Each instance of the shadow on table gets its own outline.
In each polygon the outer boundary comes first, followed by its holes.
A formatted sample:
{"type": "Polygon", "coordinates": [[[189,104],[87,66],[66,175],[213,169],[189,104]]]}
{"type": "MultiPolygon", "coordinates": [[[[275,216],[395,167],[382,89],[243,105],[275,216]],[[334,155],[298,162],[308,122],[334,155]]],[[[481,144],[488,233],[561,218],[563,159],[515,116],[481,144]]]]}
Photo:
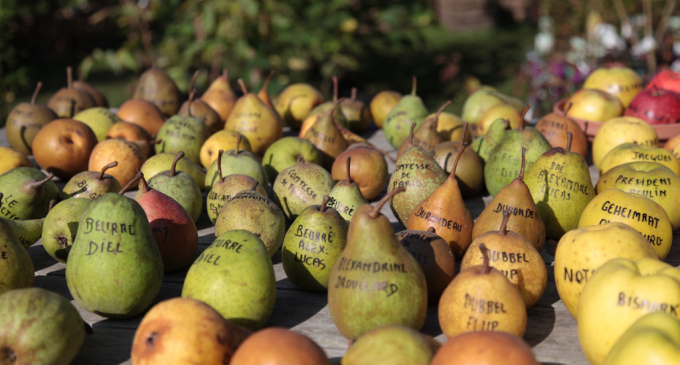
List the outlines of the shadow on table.
{"type": "Polygon", "coordinates": [[[291,328],[305,322],[322,310],[327,304],[327,293],[323,293],[307,292],[299,290],[277,289],[275,305],[273,312],[266,326],[279,326],[291,328]]]}
{"type": "Polygon", "coordinates": [[[542,342],[550,335],[553,330],[556,320],[555,310],[551,307],[541,307],[535,306],[527,310],[527,322],[526,331],[523,337],[531,347],[535,346],[542,342]]]}

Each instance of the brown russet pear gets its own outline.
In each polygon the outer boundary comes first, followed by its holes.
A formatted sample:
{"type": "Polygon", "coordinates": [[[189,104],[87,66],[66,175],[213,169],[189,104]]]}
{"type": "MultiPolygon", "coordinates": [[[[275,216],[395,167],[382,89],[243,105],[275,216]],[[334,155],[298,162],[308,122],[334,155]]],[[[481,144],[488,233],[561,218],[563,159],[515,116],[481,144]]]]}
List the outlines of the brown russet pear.
{"type": "Polygon", "coordinates": [[[319,150],[323,157],[323,166],[330,169],[334,161],[340,153],[344,152],[347,148],[348,144],[342,133],[338,128],[333,118],[333,113],[339,105],[344,99],[341,99],[333,103],[333,107],[320,118],[308,129],[303,138],[313,143],[319,150]]]}
{"type": "Polygon", "coordinates": [[[341,180],[347,178],[345,162],[345,158],[350,156],[356,162],[351,165],[351,175],[354,181],[359,187],[363,196],[369,201],[375,199],[384,189],[389,179],[389,175],[387,162],[383,153],[374,146],[364,143],[356,143],[351,145],[342,153],[336,158],[331,169],[331,174],[334,180],[341,180]]]}
{"type": "Polygon", "coordinates": [[[191,80],[189,86],[189,99],[183,103],[177,113],[178,115],[195,117],[201,120],[208,128],[211,134],[223,129],[224,127],[224,120],[222,120],[219,114],[208,104],[200,98],[195,98],[196,90],[193,88],[200,71],[196,71],[191,80]]]}
{"type": "Polygon", "coordinates": [[[150,102],[157,106],[160,111],[167,117],[175,115],[180,108],[181,100],[181,96],[178,87],[172,78],[164,71],[155,67],[155,59],[152,67],[144,72],[140,77],[133,96],[134,99],[142,99],[150,102]]]}
{"type": "Polygon", "coordinates": [[[536,124],[536,128],[550,143],[552,147],[560,147],[566,145],[566,131],[572,132],[572,143],[571,147],[572,151],[581,154],[585,159],[588,152],[588,141],[584,131],[575,121],[565,116],[568,112],[572,104],[570,103],[567,107],[563,115],[555,113],[551,113],[546,115],[536,124]]]}
{"type": "Polygon", "coordinates": [[[37,96],[42,86],[42,82],[38,82],[30,103],[23,102],[15,106],[8,115],[5,126],[5,131],[7,136],[7,140],[12,148],[26,155],[32,154],[32,142],[35,136],[42,127],[52,121],[59,118],[54,111],[45,105],[36,103],[37,96]]]}
{"type": "Polygon", "coordinates": [[[217,77],[210,85],[201,98],[205,102],[216,112],[219,114],[223,122],[226,121],[237,99],[237,97],[230,85],[227,70],[225,67],[221,76],[217,77]]]}
{"type": "Polygon", "coordinates": [[[427,197],[414,208],[409,216],[406,228],[410,230],[426,230],[433,226],[437,234],[448,242],[456,258],[462,258],[472,240],[472,231],[474,222],[470,213],[465,204],[455,176],[455,172],[459,160],[467,144],[466,142],[457,156],[452,170],[448,178],[427,197]]]}
{"type": "Polygon", "coordinates": [[[529,241],[538,252],[542,251],[545,242],[546,232],[541,216],[531,194],[530,190],[524,182],[525,161],[524,156],[525,150],[523,147],[522,152],[522,166],[518,177],[509,184],[504,187],[500,191],[478,216],[473,229],[472,236],[473,240],[487,232],[495,230],[503,220],[504,213],[507,209],[511,209],[512,214],[507,224],[507,229],[521,235],[529,241]]]}
{"type": "Polygon", "coordinates": [[[587,162],[580,154],[570,151],[571,143],[571,132],[566,132],[568,136],[566,149],[559,147],[553,148],[541,155],[526,171],[524,180],[528,187],[539,211],[546,229],[546,238],[555,240],[559,240],[564,233],[572,229],[577,228],[580,217],[585,208],[595,195],[589,168],[587,162]]]}
{"type": "Polygon", "coordinates": [[[332,320],[343,336],[349,339],[356,339],[364,333],[376,327],[391,324],[398,324],[419,330],[424,323],[427,312],[427,284],[423,271],[410,253],[398,242],[393,227],[388,218],[380,214],[381,209],[393,195],[405,190],[401,187],[390,192],[374,207],[368,204],[359,207],[349,225],[346,247],[333,267],[329,280],[328,297],[329,310],[332,320]]]}
{"type": "Polygon", "coordinates": [[[127,122],[139,125],[147,131],[150,136],[155,137],[165,122],[166,117],[156,105],[148,101],[140,99],[131,99],[120,105],[117,114],[118,117],[127,122]]]}
{"type": "Polygon", "coordinates": [[[253,153],[257,155],[262,156],[268,147],[283,136],[283,123],[276,111],[268,106],[254,93],[249,93],[242,79],[237,80],[241,86],[244,95],[237,100],[225,124],[225,129],[237,131],[247,138],[251,145],[253,153]]]}
{"type": "Polygon", "coordinates": [[[395,169],[390,178],[387,189],[388,193],[397,188],[401,187],[405,187],[406,191],[393,197],[390,201],[390,206],[395,216],[402,224],[406,226],[411,213],[417,205],[425,199],[438,187],[443,184],[447,177],[446,173],[432,157],[432,156],[421,147],[416,145],[410,145],[398,159],[397,158],[395,169]]]}
{"type": "Polygon", "coordinates": [[[461,263],[461,270],[476,265],[483,264],[484,256],[476,249],[483,243],[487,248],[491,266],[501,271],[518,289],[527,308],[531,307],[542,297],[547,285],[547,271],[546,264],[539,253],[526,238],[514,232],[508,231],[507,224],[512,214],[513,208],[507,208],[503,214],[503,218],[498,231],[489,231],[476,238],[470,246],[461,263]]]}
{"type": "Polygon", "coordinates": [[[439,108],[434,117],[426,118],[413,132],[413,140],[408,139],[403,142],[397,152],[397,157],[401,156],[407,146],[407,143],[414,143],[420,146],[432,155],[435,147],[445,141],[437,131],[439,118],[444,109],[450,105],[452,101],[448,101],[439,108]]]}
{"type": "Polygon", "coordinates": [[[449,339],[462,333],[480,331],[498,331],[512,334],[521,338],[525,331],[527,322],[527,310],[521,295],[516,286],[510,282],[502,272],[490,266],[489,251],[483,243],[479,247],[484,258],[482,265],[473,266],[461,271],[452,281],[441,296],[438,311],[439,323],[443,332],[449,339]]]}
{"type": "MultiPolygon", "coordinates": [[[[483,190],[484,186],[484,171],[483,162],[481,158],[473,148],[465,148],[459,160],[455,173],[462,196],[467,197],[475,196],[483,190]]],[[[468,123],[463,123],[463,131],[460,135],[460,141],[447,141],[436,145],[432,153],[433,157],[448,174],[452,171],[455,158],[461,150],[463,145],[466,141],[468,123]]]]}
{"type": "Polygon", "coordinates": [[[435,233],[434,226],[425,231],[417,230],[405,230],[395,233],[403,246],[407,249],[420,265],[426,277],[428,292],[428,301],[431,305],[438,302],[441,295],[446,288],[453,279],[456,271],[456,263],[454,254],[447,242],[435,233]]]}
{"type": "Polygon", "coordinates": [[[67,87],[61,89],[54,94],[48,101],[47,106],[53,110],[59,118],[71,118],[76,114],[86,109],[91,108],[96,106],[96,103],[92,96],[86,91],[73,86],[72,73],[72,68],[67,66],[67,87]]]}

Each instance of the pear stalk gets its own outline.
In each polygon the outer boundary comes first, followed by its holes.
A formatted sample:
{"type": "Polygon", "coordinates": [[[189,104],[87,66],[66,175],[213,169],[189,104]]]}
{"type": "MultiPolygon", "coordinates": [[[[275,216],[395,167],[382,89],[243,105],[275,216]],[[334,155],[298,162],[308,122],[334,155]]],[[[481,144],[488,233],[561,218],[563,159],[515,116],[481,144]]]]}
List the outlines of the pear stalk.
{"type": "Polygon", "coordinates": [[[328,203],[330,202],[330,196],[326,195],[325,194],[320,208],[320,212],[322,212],[322,213],[326,211],[328,203]]]}
{"type": "Polygon", "coordinates": [[[241,88],[244,95],[246,95],[248,94],[248,90],[244,82],[240,77],[237,81],[239,84],[241,88]]]}
{"type": "Polygon", "coordinates": [[[520,170],[518,176],[518,180],[523,181],[524,177],[525,167],[525,158],[526,148],[524,147],[522,147],[521,158],[521,163],[520,170]]]}
{"type": "Polygon", "coordinates": [[[184,152],[183,151],[179,151],[177,155],[173,161],[170,171],[170,176],[172,177],[176,176],[176,167],[179,160],[185,156],[184,152]]]}
{"type": "Polygon", "coordinates": [[[488,254],[488,250],[485,244],[483,243],[479,245],[479,248],[482,253],[483,257],[483,263],[482,268],[480,272],[482,274],[487,274],[489,273],[491,268],[489,264],[490,264],[489,256],[488,254]]]}
{"type": "Polygon", "coordinates": [[[222,172],[221,161],[222,155],[224,151],[225,150],[219,150],[218,153],[217,161],[218,177],[220,182],[224,182],[224,177],[222,172]]]}
{"type": "Polygon", "coordinates": [[[116,161],[114,161],[108,164],[103,167],[102,168],[97,178],[99,179],[97,180],[103,180],[106,170],[110,169],[110,168],[118,166],[118,162],[116,161]]]}
{"type": "Polygon", "coordinates": [[[144,176],[142,172],[138,170],[137,169],[137,173],[133,179],[132,179],[124,186],[121,189],[117,194],[122,195],[131,188],[134,184],[138,183],[140,179],[144,176]]]}
{"type": "Polygon", "coordinates": [[[406,190],[406,188],[402,186],[387,193],[376,205],[372,211],[368,213],[368,216],[373,219],[377,219],[379,216],[382,208],[393,196],[406,190]]]}
{"type": "Polygon", "coordinates": [[[455,174],[457,167],[459,161],[464,152],[468,145],[468,142],[464,142],[461,146],[455,160],[451,171],[449,177],[449,179],[455,179],[455,174]]]}
{"type": "Polygon", "coordinates": [[[511,208],[508,208],[503,211],[503,220],[502,218],[501,224],[499,228],[499,232],[502,236],[506,236],[507,234],[507,224],[509,220],[511,213],[511,208]]]}
{"type": "Polygon", "coordinates": [[[48,175],[42,180],[35,182],[29,186],[32,186],[30,187],[37,189],[39,188],[48,181],[52,180],[54,178],[54,174],[50,172],[50,174],[48,175]]]}
{"type": "Polygon", "coordinates": [[[42,87],[43,83],[40,81],[39,81],[33,94],[31,100],[31,104],[34,105],[35,105],[37,97],[42,87]]]}
{"type": "MultiPolygon", "coordinates": [[[[435,131],[437,130],[439,118],[442,112],[452,103],[451,101],[447,101],[438,109],[435,115],[434,125],[434,129],[435,131]]],[[[464,133],[463,136],[464,138],[464,133]]]]}
{"type": "Polygon", "coordinates": [[[144,174],[140,172],[141,174],[139,186],[139,189],[141,193],[145,193],[149,192],[150,189],[146,180],[143,175],[144,174]]]}
{"type": "Polygon", "coordinates": [[[566,131],[567,137],[566,152],[570,152],[572,141],[573,135],[572,133],[568,131],[567,133],[566,131]]]}
{"type": "Polygon", "coordinates": [[[415,75],[413,75],[412,78],[412,90],[411,94],[412,96],[416,96],[417,84],[417,79],[415,75]]]}

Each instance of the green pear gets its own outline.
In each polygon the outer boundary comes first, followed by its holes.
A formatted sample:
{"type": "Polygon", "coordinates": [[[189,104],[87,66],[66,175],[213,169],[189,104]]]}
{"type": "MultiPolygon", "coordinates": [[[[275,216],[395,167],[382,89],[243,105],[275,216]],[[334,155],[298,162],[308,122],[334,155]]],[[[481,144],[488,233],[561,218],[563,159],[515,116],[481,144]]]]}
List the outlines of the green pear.
{"type": "Polygon", "coordinates": [[[404,95],[389,113],[384,123],[383,128],[387,140],[393,147],[398,148],[408,138],[411,125],[414,123],[420,124],[427,116],[428,112],[420,97],[416,96],[416,79],[414,75],[413,80],[412,93],[409,95],[404,95]]]}
{"type": "MultiPolygon", "coordinates": [[[[24,248],[28,248],[36,242],[41,239],[43,226],[44,224],[45,218],[32,219],[28,220],[11,220],[0,216],[1,221],[5,219],[15,233],[24,248]]],[[[2,205],[1,201],[2,199],[2,193],[0,193],[0,209],[2,205]]]]}
{"type": "Polygon", "coordinates": [[[298,163],[298,157],[302,162],[306,162],[321,165],[323,160],[320,151],[309,141],[299,137],[288,136],[278,140],[268,147],[263,157],[262,162],[269,182],[273,184],[280,171],[298,163]]]}
{"type": "Polygon", "coordinates": [[[399,324],[418,330],[424,323],[427,312],[427,283],[423,272],[416,260],[398,241],[390,221],[379,213],[381,209],[393,195],[404,191],[404,186],[391,191],[374,207],[369,204],[359,207],[349,225],[346,247],[332,269],[329,281],[328,302],[331,318],[342,335],[349,339],[355,339],[374,328],[390,324],[399,324]]]}
{"type": "Polygon", "coordinates": [[[4,293],[13,289],[32,287],[34,282],[34,266],[30,256],[19,240],[16,234],[12,229],[8,221],[4,219],[0,219],[0,294],[4,293]]]}
{"type": "MultiPolygon", "coordinates": [[[[237,138],[237,144],[236,149],[224,151],[221,158],[221,167],[223,176],[228,176],[232,174],[239,174],[248,175],[260,183],[264,187],[268,187],[268,179],[265,170],[258,157],[248,151],[240,149],[240,142],[243,136],[239,135],[237,138]]],[[[205,180],[205,189],[210,190],[219,177],[218,176],[217,160],[215,160],[208,169],[205,180]]]]}
{"type": "MultiPolygon", "coordinates": [[[[140,170],[145,176],[150,178],[163,171],[170,170],[177,154],[175,153],[167,153],[156,154],[145,161],[140,170]]],[[[190,175],[196,182],[199,187],[204,187],[206,172],[200,165],[188,159],[180,159],[176,165],[176,170],[184,172],[190,175]]],[[[209,190],[209,186],[206,190],[209,190]]]]}
{"type": "Polygon", "coordinates": [[[69,365],[79,352],[85,337],[85,327],[78,311],[65,297],[56,293],[40,288],[15,289],[0,296],[0,362],[8,364],[61,365],[69,365]]]}
{"type": "Polygon", "coordinates": [[[495,105],[504,104],[509,104],[515,107],[516,109],[521,110],[523,106],[523,102],[521,100],[507,96],[489,87],[482,87],[467,98],[463,106],[462,115],[462,119],[472,124],[476,124],[485,112],[495,105]]]}
{"type": "Polygon", "coordinates": [[[592,182],[588,165],[583,156],[575,152],[570,152],[571,138],[572,133],[568,132],[568,140],[566,149],[559,147],[551,149],[539,157],[526,171],[524,180],[529,189],[540,214],[546,229],[546,238],[558,240],[568,231],[577,228],[582,213],[588,204],[595,196],[592,182]]]}
{"type": "Polygon", "coordinates": [[[74,119],[82,122],[89,126],[95,134],[99,142],[106,139],[108,130],[116,123],[123,120],[107,108],[101,107],[95,107],[86,109],[74,115],[72,119],[74,119]]]}
{"type": "Polygon", "coordinates": [[[229,321],[252,330],[262,328],[272,313],[276,296],[276,280],[270,256],[263,242],[253,233],[243,230],[235,230],[223,233],[197,258],[187,273],[182,290],[182,297],[197,299],[211,306],[229,321]]]}
{"type": "Polygon", "coordinates": [[[200,150],[203,144],[210,134],[207,126],[198,118],[186,116],[174,115],[165,121],[155,138],[161,141],[154,145],[155,153],[161,153],[165,152],[176,153],[182,150],[188,159],[197,164],[200,164],[200,150]]]}
{"type": "Polygon", "coordinates": [[[12,220],[24,220],[42,218],[46,216],[49,209],[50,201],[59,197],[59,190],[56,184],[50,180],[55,176],[51,173],[47,176],[39,170],[31,167],[18,167],[5,172],[0,175],[0,191],[3,195],[2,202],[0,206],[0,217],[4,217],[12,220]]]}
{"type": "Polygon", "coordinates": [[[341,362],[342,365],[356,365],[367,364],[378,365],[399,364],[422,365],[429,365],[434,353],[429,341],[424,335],[410,328],[399,325],[385,325],[374,329],[364,334],[357,339],[348,350],[341,362]]]}
{"type": "Polygon", "coordinates": [[[273,200],[282,210],[288,222],[294,221],[297,217],[307,206],[314,205],[321,205],[324,195],[328,195],[334,186],[335,182],[329,172],[322,167],[316,164],[302,162],[287,168],[281,171],[275,180],[273,187],[273,200]]]}
{"type": "Polygon", "coordinates": [[[282,264],[287,276],[295,286],[303,290],[325,292],[328,288],[331,269],[344,249],[346,244],[348,224],[339,213],[328,205],[331,200],[329,196],[325,196],[321,206],[310,206],[300,213],[291,226],[285,236],[282,248],[282,264]]]}
{"type": "Polygon", "coordinates": [[[282,245],[285,234],[285,217],[279,207],[271,200],[256,191],[255,192],[255,185],[252,189],[239,192],[226,202],[220,211],[215,223],[215,236],[220,236],[222,233],[233,230],[247,230],[257,235],[266,246],[270,256],[274,255],[282,245]]]}
{"type": "MultiPolygon", "coordinates": [[[[150,187],[163,193],[175,199],[189,214],[195,222],[197,222],[203,210],[203,197],[200,188],[194,179],[188,174],[176,169],[178,162],[185,156],[181,150],[177,155],[170,169],[159,173],[155,175],[147,182],[150,187]]],[[[139,190],[135,198],[136,200],[141,193],[139,190]]]]}
{"type": "Polygon", "coordinates": [[[91,202],[79,221],[78,233],[69,253],[66,268],[66,280],[70,293],[79,305],[85,309],[101,316],[112,318],[128,318],[140,314],[150,306],[160,289],[163,279],[164,271],[162,259],[145,213],[139,203],[118,193],[108,193],[91,202]]]}
{"type": "Polygon", "coordinates": [[[111,192],[118,192],[122,187],[117,179],[111,175],[105,174],[106,170],[117,166],[119,162],[115,161],[102,167],[101,171],[87,171],[81,172],[73,176],[66,184],[62,190],[61,195],[62,199],[73,198],[85,198],[93,200],[106,193],[111,192]]]}
{"type": "Polygon", "coordinates": [[[521,166],[521,161],[522,147],[526,148],[525,157],[525,168],[529,169],[532,164],[544,153],[552,148],[549,142],[533,127],[521,127],[506,133],[501,141],[494,147],[485,163],[484,170],[484,178],[487,189],[490,195],[495,196],[502,188],[510,183],[514,179],[518,177],[521,166]]]}
{"type": "Polygon", "coordinates": [[[351,156],[348,155],[346,159],[346,179],[338,181],[329,194],[330,200],[328,206],[338,211],[343,218],[349,223],[354,213],[358,207],[368,202],[363,195],[358,185],[350,178],[350,172],[351,156]]]}
{"type": "Polygon", "coordinates": [[[45,223],[42,229],[42,244],[48,254],[60,262],[66,263],[69,253],[71,249],[77,233],[81,216],[88,207],[92,200],[85,198],[72,198],[59,203],[52,208],[45,219],[45,223]]]}
{"type": "Polygon", "coordinates": [[[510,127],[509,121],[505,119],[499,118],[492,123],[486,134],[474,140],[471,145],[470,148],[475,151],[484,162],[486,162],[492,150],[503,138],[510,127]]]}
{"type": "Polygon", "coordinates": [[[448,176],[431,155],[418,145],[413,144],[407,147],[402,155],[397,159],[395,169],[390,178],[387,189],[388,193],[400,187],[406,187],[406,192],[394,196],[390,202],[390,206],[396,217],[405,227],[407,225],[408,217],[418,204],[429,196],[438,187],[444,183],[448,176]]]}

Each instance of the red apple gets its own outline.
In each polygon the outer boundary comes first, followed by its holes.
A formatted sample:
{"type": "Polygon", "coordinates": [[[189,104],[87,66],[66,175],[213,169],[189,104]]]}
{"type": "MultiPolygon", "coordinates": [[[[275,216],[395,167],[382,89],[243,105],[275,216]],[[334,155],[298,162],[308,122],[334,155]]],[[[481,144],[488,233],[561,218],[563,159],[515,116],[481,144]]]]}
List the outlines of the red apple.
{"type": "Polygon", "coordinates": [[[639,75],[632,69],[624,67],[613,67],[611,68],[600,68],[591,73],[585,81],[582,87],[584,89],[597,89],[608,93],[618,98],[621,102],[624,108],[628,106],[631,101],[638,92],[642,90],[643,82],[639,75]]]}
{"type": "Polygon", "coordinates": [[[677,73],[669,69],[665,69],[657,73],[653,79],[649,82],[645,89],[662,89],[672,91],[676,93],[680,94],[680,73],[677,73]]]}
{"type": "Polygon", "coordinates": [[[652,88],[646,88],[637,95],[631,102],[623,115],[636,117],[644,120],[651,124],[671,124],[680,122],[680,95],[674,92],[662,89],[652,88]]]}

